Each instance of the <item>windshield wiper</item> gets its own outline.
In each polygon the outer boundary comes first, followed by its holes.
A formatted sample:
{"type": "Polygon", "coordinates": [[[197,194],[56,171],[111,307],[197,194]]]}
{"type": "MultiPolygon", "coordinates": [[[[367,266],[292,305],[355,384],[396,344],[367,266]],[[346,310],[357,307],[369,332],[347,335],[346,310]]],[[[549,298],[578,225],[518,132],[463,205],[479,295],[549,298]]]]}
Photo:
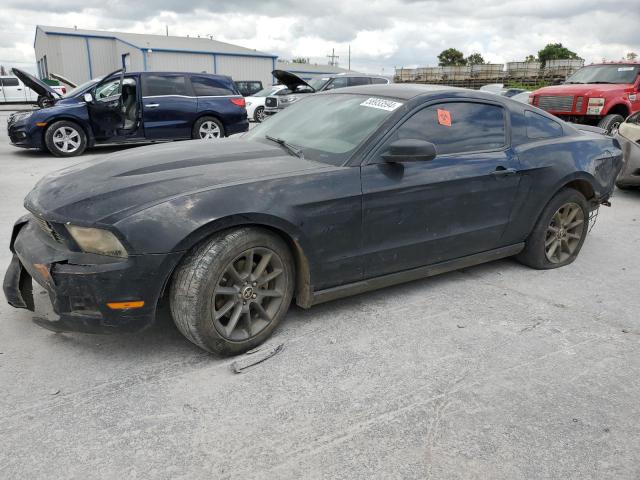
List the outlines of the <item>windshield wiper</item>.
{"type": "Polygon", "coordinates": [[[304,159],[302,150],[293,145],[289,143],[285,140],[281,138],[275,137],[269,135],[265,135],[265,138],[278,144],[284,147],[288,151],[299,158],[304,159]]]}
{"type": "Polygon", "coordinates": [[[589,83],[593,84],[613,84],[616,82],[600,81],[594,81],[589,83]]]}

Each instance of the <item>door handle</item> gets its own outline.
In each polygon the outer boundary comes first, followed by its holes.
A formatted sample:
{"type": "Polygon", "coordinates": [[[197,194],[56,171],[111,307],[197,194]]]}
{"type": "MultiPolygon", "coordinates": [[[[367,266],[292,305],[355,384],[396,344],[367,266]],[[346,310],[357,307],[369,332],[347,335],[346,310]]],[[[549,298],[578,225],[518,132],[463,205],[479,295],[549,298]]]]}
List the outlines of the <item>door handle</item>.
{"type": "Polygon", "coordinates": [[[22,88],[17,88],[18,91],[22,91],[22,88]]]}
{"type": "Polygon", "coordinates": [[[160,106],[158,103],[153,103],[155,104],[149,104],[145,105],[145,108],[156,108],[160,106]]]}
{"type": "Polygon", "coordinates": [[[500,166],[499,166],[489,174],[495,177],[512,176],[517,174],[518,172],[516,169],[512,168],[507,168],[500,166]]]}

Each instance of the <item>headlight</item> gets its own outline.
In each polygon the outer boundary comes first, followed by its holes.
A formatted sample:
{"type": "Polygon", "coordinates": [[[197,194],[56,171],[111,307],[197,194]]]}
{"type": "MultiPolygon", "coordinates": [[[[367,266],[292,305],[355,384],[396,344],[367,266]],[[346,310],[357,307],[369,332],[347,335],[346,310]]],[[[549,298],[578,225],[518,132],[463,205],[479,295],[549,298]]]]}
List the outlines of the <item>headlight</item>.
{"type": "Polygon", "coordinates": [[[599,115],[604,108],[605,100],[604,98],[590,98],[588,101],[587,115],[599,115]]]}
{"type": "Polygon", "coordinates": [[[18,121],[25,120],[33,115],[33,112],[20,112],[13,114],[13,119],[14,121],[18,121]]]}
{"type": "Polygon", "coordinates": [[[128,253],[114,234],[110,231],[96,228],[81,227],[73,225],[67,224],[66,227],[70,234],[82,250],[87,253],[93,253],[124,258],[128,257],[128,253]]]}

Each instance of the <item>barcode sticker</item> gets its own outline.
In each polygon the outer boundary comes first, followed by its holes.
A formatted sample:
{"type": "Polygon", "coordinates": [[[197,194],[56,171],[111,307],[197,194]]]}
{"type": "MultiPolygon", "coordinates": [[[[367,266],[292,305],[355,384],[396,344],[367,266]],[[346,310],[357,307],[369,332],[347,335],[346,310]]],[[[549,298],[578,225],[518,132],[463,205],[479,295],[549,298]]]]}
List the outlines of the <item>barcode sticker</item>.
{"type": "Polygon", "coordinates": [[[361,106],[375,108],[387,111],[393,111],[398,108],[402,105],[402,103],[380,98],[370,98],[359,105],[361,106]]]}

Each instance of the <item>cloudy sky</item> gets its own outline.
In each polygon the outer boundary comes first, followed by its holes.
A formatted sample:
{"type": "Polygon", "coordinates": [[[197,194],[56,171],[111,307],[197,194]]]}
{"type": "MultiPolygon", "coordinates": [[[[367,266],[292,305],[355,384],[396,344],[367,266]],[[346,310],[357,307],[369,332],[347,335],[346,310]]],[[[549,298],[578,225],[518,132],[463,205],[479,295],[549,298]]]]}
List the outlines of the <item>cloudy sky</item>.
{"type": "Polygon", "coordinates": [[[493,0],[460,1],[456,0],[225,0],[2,0],[0,7],[0,64],[34,69],[33,39],[36,24],[94,29],[163,34],[167,24],[171,35],[212,35],[217,39],[276,54],[283,58],[308,57],[315,63],[327,63],[326,56],[334,47],[341,66],[346,66],[348,45],[352,45],[352,69],[374,73],[391,73],[393,68],[437,65],[437,54],[445,48],[454,47],[466,53],[479,52],[490,62],[518,61],[549,43],[561,42],[590,62],[605,59],[619,59],[629,51],[640,53],[640,0],[519,0],[515,1],[493,0]]]}

